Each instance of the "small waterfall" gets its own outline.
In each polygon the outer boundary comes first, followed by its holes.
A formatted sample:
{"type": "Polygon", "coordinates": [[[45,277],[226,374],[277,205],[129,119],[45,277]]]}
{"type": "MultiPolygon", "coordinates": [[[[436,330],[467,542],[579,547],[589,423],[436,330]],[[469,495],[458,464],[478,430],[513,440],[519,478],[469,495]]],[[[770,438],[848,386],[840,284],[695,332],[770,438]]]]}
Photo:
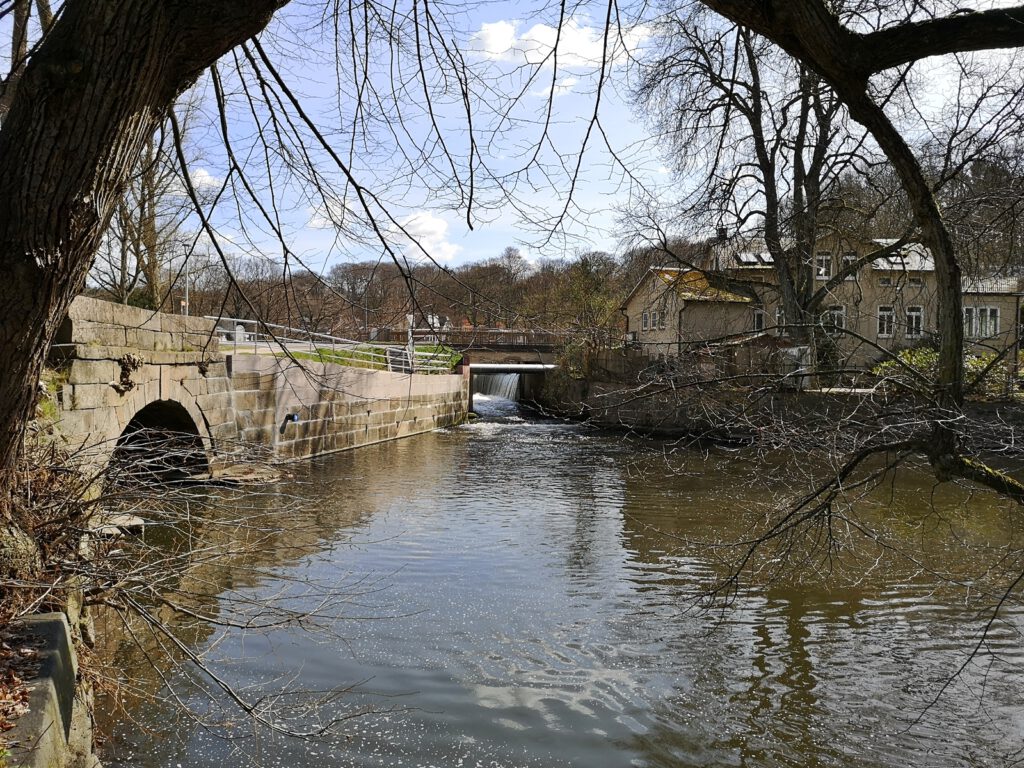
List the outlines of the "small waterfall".
{"type": "Polygon", "coordinates": [[[520,385],[520,373],[497,373],[495,374],[476,374],[473,378],[473,393],[482,395],[501,398],[518,402],[520,385]]]}

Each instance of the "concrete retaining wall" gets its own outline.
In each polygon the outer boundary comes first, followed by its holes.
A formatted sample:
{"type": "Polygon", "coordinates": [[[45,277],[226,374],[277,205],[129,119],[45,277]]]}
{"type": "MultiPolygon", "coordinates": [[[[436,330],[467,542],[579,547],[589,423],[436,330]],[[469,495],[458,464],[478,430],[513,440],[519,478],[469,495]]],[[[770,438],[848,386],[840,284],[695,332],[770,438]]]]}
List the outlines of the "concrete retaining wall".
{"type": "Polygon", "coordinates": [[[822,390],[763,392],[754,390],[681,387],[675,390],[660,384],[626,384],[614,382],[572,380],[564,383],[560,392],[546,391],[542,403],[545,408],[570,418],[583,419],[598,427],[666,437],[687,436],[726,441],[746,441],[764,434],[786,434],[798,430],[809,433],[828,434],[838,429],[856,429],[862,421],[870,424],[901,423],[914,404],[908,400],[900,410],[887,407],[884,398],[875,399],[853,390],[822,390]]]}
{"type": "Polygon", "coordinates": [[[455,425],[465,419],[469,407],[468,381],[462,374],[442,375],[404,374],[347,367],[334,364],[302,361],[301,366],[289,359],[254,355],[235,355],[229,357],[232,402],[239,440],[267,445],[278,459],[296,459],[353,448],[455,425]]]}

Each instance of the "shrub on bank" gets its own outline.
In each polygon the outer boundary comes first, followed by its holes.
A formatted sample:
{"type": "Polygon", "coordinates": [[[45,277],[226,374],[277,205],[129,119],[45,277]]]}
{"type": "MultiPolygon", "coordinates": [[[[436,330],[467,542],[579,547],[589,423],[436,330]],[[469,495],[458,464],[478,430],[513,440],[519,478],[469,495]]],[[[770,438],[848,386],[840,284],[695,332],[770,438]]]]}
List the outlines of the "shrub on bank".
{"type": "MultiPolygon", "coordinates": [[[[968,354],[964,356],[965,381],[968,395],[988,399],[1007,396],[1012,376],[1012,357],[1004,356],[999,360],[995,352],[977,355],[968,354]]],[[[878,364],[872,369],[872,373],[882,379],[883,383],[909,390],[920,390],[922,382],[906,368],[914,369],[925,381],[935,381],[938,369],[938,351],[928,346],[901,350],[897,355],[898,360],[890,359],[878,364]]],[[[1019,390],[1020,382],[1015,380],[1013,390],[1019,390]]]]}

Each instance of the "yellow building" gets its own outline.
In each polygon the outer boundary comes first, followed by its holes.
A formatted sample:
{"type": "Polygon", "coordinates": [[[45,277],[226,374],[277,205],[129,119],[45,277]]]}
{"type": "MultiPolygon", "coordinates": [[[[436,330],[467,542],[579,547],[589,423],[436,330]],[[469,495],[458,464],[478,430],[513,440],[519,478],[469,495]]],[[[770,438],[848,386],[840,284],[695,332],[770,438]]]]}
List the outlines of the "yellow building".
{"type": "MultiPolygon", "coordinates": [[[[812,293],[821,293],[817,321],[834,341],[842,365],[866,368],[897,350],[932,343],[936,332],[936,288],[934,263],[926,247],[912,242],[871,261],[865,257],[894,245],[895,240],[871,239],[858,242],[835,238],[819,241],[812,267],[812,293]]],[[[628,296],[621,309],[627,318],[628,338],[653,355],[678,355],[688,344],[732,341],[746,334],[774,336],[782,347],[790,331],[783,311],[772,258],[761,240],[736,240],[714,244],[708,256],[707,273],[727,278],[734,287],[730,292],[711,287],[703,271],[653,267],[628,296]]],[[[964,282],[964,332],[968,352],[1002,351],[1020,343],[1022,281],[1017,278],[987,278],[964,282]]]]}
{"type": "Polygon", "coordinates": [[[650,354],[665,356],[678,355],[687,345],[704,342],[719,342],[750,333],[757,303],[755,295],[745,296],[711,286],[703,272],[665,267],[650,268],[620,307],[627,320],[627,337],[631,342],[639,344],[650,354]]]}

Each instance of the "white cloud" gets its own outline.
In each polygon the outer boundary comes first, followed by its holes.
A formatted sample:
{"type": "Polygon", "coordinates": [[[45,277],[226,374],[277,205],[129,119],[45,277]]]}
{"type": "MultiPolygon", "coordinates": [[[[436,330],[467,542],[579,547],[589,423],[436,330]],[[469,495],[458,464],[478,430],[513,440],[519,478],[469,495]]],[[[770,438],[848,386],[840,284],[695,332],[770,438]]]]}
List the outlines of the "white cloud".
{"type": "MultiPolygon", "coordinates": [[[[216,176],[203,167],[188,168],[188,179],[195,190],[199,193],[207,193],[219,191],[224,181],[223,177],[216,176]]],[[[178,173],[169,182],[168,189],[170,193],[184,198],[188,196],[188,187],[183,176],[178,173]]]]}
{"type": "Polygon", "coordinates": [[[419,211],[400,221],[404,233],[404,239],[411,246],[408,250],[408,254],[413,261],[418,256],[422,256],[424,251],[434,260],[439,263],[448,263],[458,255],[462,248],[448,240],[449,224],[445,219],[426,211],[419,211]]]}
{"type": "Polygon", "coordinates": [[[223,178],[215,176],[204,168],[200,167],[195,169],[189,169],[189,176],[194,187],[198,190],[202,191],[219,189],[223,182],[223,178]]]}
{"type": "Polygon", "coordinates": [[[480,30],[471,38],[471,48],[481,54],[486,58],[497,60],[502,60],[506,58],[512,58],[511,54],[516,42],[516,23],[507,21],[498,21],[498,22],[482,24],[480,30]]]}
{"type": "MultiPolygon", "coordinates": [[[[519,35],[519,21],[500,21],[483,24],[471,40],[471,48],[485,58],[522,65],[555,64],[553,53],[557,42],[557,62],[559,67],[580,68],[595,68],[601,65],[606,46],[604,26],[593,26],[570,18],[562,25],[560,34],[558,28],[545,24],[535,24],[519,35]]],[[[635,51],[650,34],[644,27],[638,26],[609,36],[607,43],[607,61],[614,64],[635,51]]]]}

